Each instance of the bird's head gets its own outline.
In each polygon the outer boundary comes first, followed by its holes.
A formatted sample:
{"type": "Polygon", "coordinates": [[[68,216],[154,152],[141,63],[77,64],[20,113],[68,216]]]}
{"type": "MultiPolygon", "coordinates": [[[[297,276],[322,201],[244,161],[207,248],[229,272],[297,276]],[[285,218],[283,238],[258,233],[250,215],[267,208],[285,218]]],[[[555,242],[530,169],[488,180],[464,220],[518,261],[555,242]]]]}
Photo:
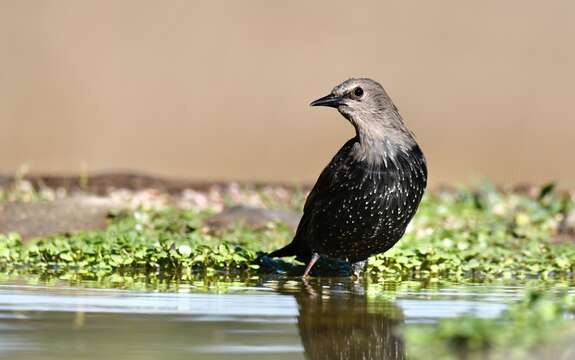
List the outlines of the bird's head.
{"type": "Polygon", "coordinates": [[[340,113],[351,122],[358,131],[372,128],[391,127],[402,127],[403,123],[394,104],[382,86],[377,82],[373,80],[365,78],[352,78],[338,85],[327,95],[312,102],[310,106],[325,106],[337,108],[340,113]]]}

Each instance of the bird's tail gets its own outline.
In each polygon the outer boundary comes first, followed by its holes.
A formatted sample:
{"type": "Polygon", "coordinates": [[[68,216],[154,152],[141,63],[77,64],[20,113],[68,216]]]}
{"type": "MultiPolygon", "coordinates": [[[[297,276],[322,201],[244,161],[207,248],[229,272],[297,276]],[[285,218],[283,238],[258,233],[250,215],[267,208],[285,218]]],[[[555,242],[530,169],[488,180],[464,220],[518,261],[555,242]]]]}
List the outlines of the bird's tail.
{"type": "Polygon", "coordinates": [[[273,257],[279,257],[296,256],[297,260],[307,263],[311,257],[312,253],[308,246],[306,246],[304,242],[300,240],[300,237],[296,236],[291,243],[280,249],[271,252],[268,256],[273,257]]]}
{"type": "Polygon", "coordinates": [[[269,254],[268,256],[273,257],[282,257],[293,256],[298,254],[298,250],[297,245],[295,242],[290,242],[289,244],[280,249],[274,251],[269,254]]]}

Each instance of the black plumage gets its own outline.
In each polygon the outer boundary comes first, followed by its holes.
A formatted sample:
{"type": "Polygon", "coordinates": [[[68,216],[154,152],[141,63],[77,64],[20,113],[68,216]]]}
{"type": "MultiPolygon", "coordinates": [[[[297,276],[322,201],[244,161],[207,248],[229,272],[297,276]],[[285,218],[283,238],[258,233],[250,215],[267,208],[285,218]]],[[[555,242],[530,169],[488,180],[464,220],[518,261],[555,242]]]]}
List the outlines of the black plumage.
{"type": "Polygon", "coordinates": [[[335,88],[331,94],[311,104],[335,107],[355,126],[356,135],[341,148],[321,174],[306,200],[304,213],[292,242],[285,247],[270,254],[273,257],[291,256],[296,255],[299,260],[307,262],[306,275],[320,255],[346,259],[352,263],[355,274],[360,271],[369,256],[387,251],[402,237],[419,204],[427,182],[426,162],[422,152],[411,133],[405,126],[395,106],[380,84],[368,79],[350,79],[335,88]]]}

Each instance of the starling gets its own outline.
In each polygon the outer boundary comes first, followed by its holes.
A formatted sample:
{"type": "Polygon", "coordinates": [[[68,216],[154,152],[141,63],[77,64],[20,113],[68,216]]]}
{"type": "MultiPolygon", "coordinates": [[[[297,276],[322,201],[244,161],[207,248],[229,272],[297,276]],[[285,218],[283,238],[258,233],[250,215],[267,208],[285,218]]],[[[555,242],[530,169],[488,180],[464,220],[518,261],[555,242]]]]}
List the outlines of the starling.
{"type": "Polygon", "coordinates": [[[272,257],[296,256],[298,260],[308,263],[303,276],[306,276],[321,255],[348,260],[351,264],[353,273],[358,276],[366,265],[369,256],[387,251],[402,237],[420,202],[427,183],[427,170],[425,158],[413,135],[405,125],[396,107],[382,86],[371,78],[348,79],[334,88],[330,94],[312,102],[310,106],[326,106],[336,108],[355,128],[355,136],[344,144],[321,174],[306,200],[303,217],[300,221],[293,240],[290,244],[268,255],[272,257]]]}

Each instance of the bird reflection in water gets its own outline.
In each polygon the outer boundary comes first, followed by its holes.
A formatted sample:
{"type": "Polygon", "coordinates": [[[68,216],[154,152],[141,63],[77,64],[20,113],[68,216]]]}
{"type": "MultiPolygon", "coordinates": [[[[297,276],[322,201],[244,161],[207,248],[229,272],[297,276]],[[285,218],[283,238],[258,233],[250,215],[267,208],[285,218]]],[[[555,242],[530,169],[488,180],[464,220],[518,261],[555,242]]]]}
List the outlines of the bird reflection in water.
{"type": "Polygon", "coordinates": [[[303,280],[298,292],[292,285],[290,290],[280,284],[284,291],[295,295],[299,307],[298,326],[306,358],[311,360],[344,359],[352,360],[357,359],[385,359],[394,360],[405,359],[405,349],[403,341],[397,333],[397,326],[403,323],[401,310],[391,302],[367,298],[363,285],[348,279],[324,279],[314,282],[303,280]]]}

